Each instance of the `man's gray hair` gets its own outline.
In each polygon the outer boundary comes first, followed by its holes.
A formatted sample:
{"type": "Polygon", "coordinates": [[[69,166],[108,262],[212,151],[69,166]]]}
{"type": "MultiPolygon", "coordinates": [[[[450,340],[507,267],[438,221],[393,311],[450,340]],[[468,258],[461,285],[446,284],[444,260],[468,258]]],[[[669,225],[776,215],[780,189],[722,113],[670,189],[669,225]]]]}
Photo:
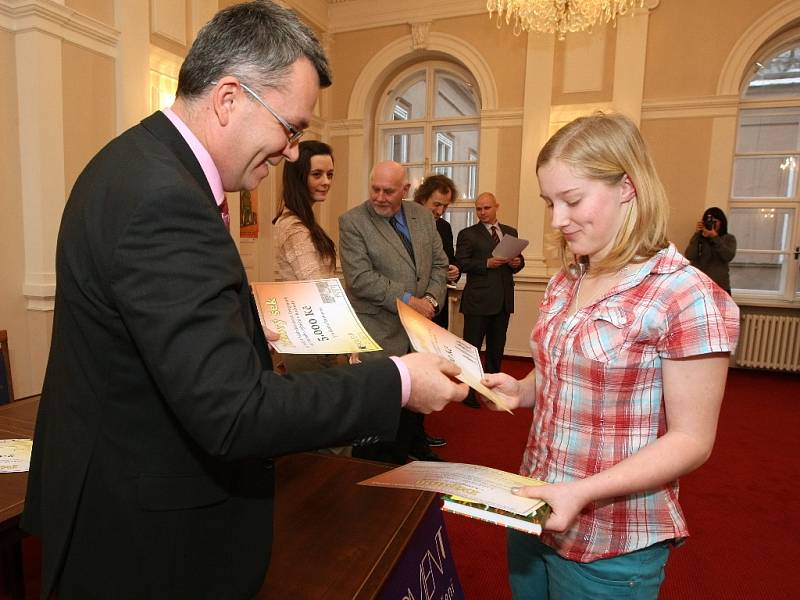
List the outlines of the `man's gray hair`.
{"type": "Polygon", "coordinates": [[[176,96],[190,99],[201,95],[211,83],[225,76],[235,76],[244,82],[257,88],[268,87],[281,88],[293,64],[301,57],[307,58],[317,70],[321,88],[331,85],[331,76],[327,59],[317,38],[310,28],[302,22],[296,14],[267,0],[257,0],[234,5],[220,11],[200,30],[180,70],[176,96]]]}

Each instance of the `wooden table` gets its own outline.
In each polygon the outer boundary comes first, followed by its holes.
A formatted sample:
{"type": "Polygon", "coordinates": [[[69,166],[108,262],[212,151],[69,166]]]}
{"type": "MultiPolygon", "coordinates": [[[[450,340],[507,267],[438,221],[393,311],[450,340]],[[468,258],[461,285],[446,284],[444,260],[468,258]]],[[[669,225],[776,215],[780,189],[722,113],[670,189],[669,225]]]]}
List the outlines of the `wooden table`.
{"type": "MultiPolygon", "coordinates": [[[[38,397],[31,398],[0,406],[0,439],[27,438],[32,438],[38,405],[38,397]]],[[[27,473],[5,473],[0,475],[0,531],[4,531],[10,527],[16,527],[23,509],[27,482],[27,473]]]]}
{"type": "MultiPolygon", "coordinates": [[[[12,598],[24,598],[24,580],[22,574],[21,540],[24,536],[18,526],[23,509],[27,483],[28,473],[1,473],[0,478],[0,553],[8,582],[12,598]]],[[[0,406],[0,439],[32,438],[33,434],[38,406],[38,396],[0,406]]]]}
{"type": "Polygon", "coordinates": [[[435,497],[431,492],[357,486],[357,482],[387,470],[394,466],[335,456],[308,453],[283,457],[276,462],[277,474],[273,554],[266,580],[257,598],[262,600],[269,599],[304,598],[322,600],[371,599],[377,596],[435,497]]]}
{"type": "MultiPolygon", "coordinates": [[[[273,551],[269,570],[263,588],[256,597],[261,600],[296,598],[367,600],[377,596],[435,497],[429,492],[357,486],[359,481],[390,469],[392,465],[315,453],[304,453],[280,458],[276,460],[276,489],[273,551]]],[[[0,549],[18,548],[23,535],[18,526],[23,509],[28,473],[0,474],[0,549]]],[[[38,405],[38,396],[0,407],[0,438],[32,438],[38,405]]],[[[14,589],[12,598],[24,598],[24,591],[14,589]]]]}

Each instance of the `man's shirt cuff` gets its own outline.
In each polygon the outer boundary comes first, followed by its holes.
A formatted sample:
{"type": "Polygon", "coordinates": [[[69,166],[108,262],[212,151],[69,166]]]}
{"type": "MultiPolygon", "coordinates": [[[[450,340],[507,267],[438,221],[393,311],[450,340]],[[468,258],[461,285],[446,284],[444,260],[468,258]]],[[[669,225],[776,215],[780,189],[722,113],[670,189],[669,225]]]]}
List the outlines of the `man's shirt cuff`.
{"type": "Polygon", "coordinates": [[[405,407],[409,401],[411,389],[410,373],[408,368],[400,358],[392,355],[390,358],[397,366],[401,380],[401,406],[405,407]]]}

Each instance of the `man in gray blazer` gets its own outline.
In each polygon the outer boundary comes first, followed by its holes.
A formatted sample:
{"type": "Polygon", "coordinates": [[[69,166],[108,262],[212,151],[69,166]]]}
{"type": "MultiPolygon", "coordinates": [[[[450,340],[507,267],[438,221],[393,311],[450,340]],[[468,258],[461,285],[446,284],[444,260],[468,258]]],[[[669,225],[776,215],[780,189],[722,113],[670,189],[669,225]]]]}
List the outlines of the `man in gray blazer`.
{"type": "MultiPolygon", "coordinates": [[[[383,353],[363,353],[361,359],[367,361],[385,355],[404,355],[410,350],[410,343],[397,314],[396,300],[399,299],[428,318],[433,318],[445,300],[448,261],[430,211],[415,203],[403,201],[409,189],[405,167],[393,161],[377,163],[370,174],[369,199],[340,216],[340,258],[350,301],[365,327],[383,348],[383,353]]],[[[402,410],[396,441],[354,448],[353,456],[404,464],[413,447],[415,458],[438,459],[425,443],[422,416],[402,410]]]]}

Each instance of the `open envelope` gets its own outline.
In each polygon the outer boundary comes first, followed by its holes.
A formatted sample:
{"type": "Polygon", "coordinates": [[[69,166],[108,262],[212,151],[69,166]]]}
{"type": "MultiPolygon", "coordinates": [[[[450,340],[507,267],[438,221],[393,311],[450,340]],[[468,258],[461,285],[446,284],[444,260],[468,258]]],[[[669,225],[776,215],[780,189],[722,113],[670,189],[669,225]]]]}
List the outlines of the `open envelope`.
{"type": "Polygon", "coordinates": [[[511,413],[501,396],[481,383],[483,372],[478,349],[474,346],[433,322],[399,300],[397,300],[398,313],[404,328],[409,337],[412,347],[419,352],[428,352],[441,356],[461,367],[461,373],[456,377],[499,407],[511,413]]]}

